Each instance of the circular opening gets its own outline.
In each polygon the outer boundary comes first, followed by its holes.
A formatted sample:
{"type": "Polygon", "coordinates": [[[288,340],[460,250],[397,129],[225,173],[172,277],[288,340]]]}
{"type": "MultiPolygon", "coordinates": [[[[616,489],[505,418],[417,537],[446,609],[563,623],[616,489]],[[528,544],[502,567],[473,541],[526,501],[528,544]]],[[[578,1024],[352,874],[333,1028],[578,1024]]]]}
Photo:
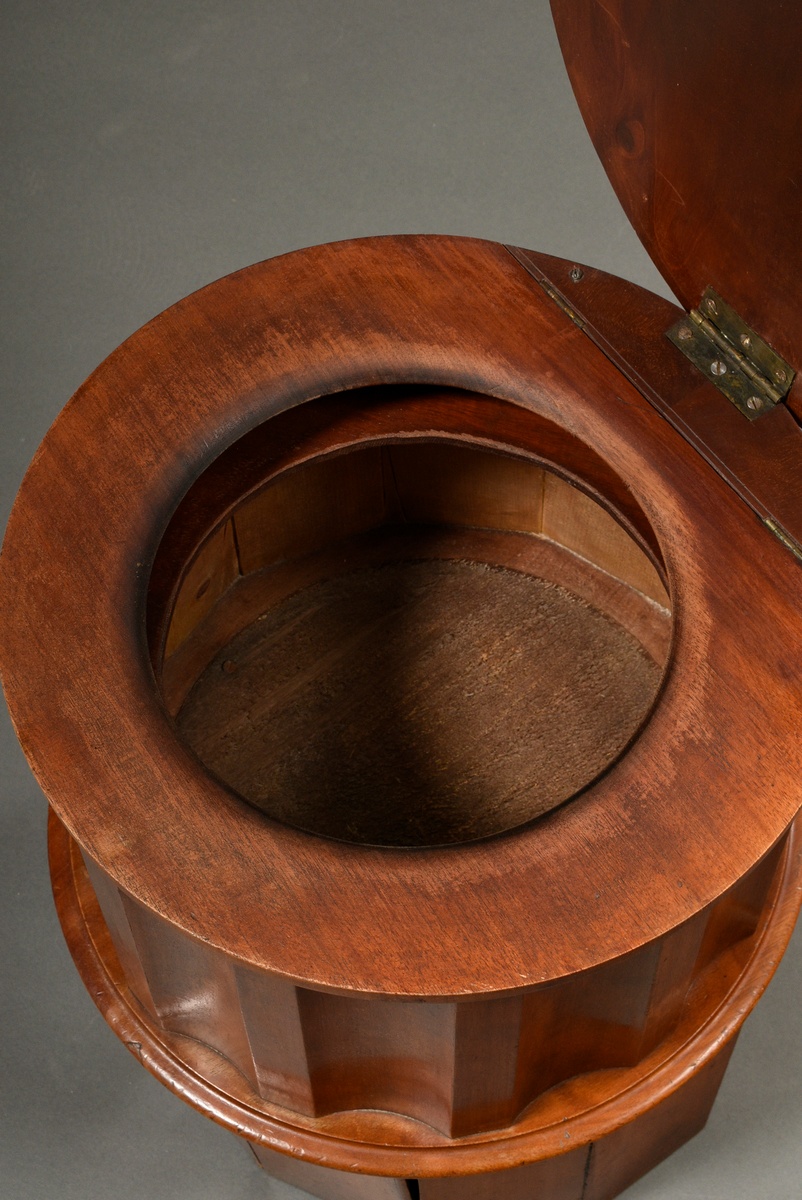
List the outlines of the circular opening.
{"type": "Polygon", "coordinates": [[[618,757],[648,716],[660,684],[670,642],[670,607],[654,536],[624,486],[588,448],[512,405],[464,394],[387,389],[309,404],[260,428],[222,455],[196,484],[176,514],[160,549],[151,586],[151,640],[163,693],[181,736],[215,776],[267,815],[306,831],[360,843],[400,846],[444,845],[493,835],[531,821],[577,794],[618,757]],[[444,420],[443,399],[461,404],[444,420]]]}

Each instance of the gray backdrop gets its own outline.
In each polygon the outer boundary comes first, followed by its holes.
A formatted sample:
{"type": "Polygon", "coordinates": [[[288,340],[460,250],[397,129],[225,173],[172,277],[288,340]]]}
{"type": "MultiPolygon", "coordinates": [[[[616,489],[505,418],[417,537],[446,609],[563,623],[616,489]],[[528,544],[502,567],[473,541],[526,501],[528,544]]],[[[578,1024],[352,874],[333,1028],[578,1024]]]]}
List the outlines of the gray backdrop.
{"type": "MultiPolygon", "coordinates": [[[[0,32],[5,119],[2,259],[4,384],[0,479],[4,520],[27,462],[58,410],[95,365],[140,324],[199,285],[256,260],[316,242],[395,231],[469,234],[515,243],[600,266],[662,292],[666,289],[622,215],[589,143],[565,76],[545,0],[395,0],[256,0],[142,1],[6,0],[0,32]]],[[[182,1200],[299,1200],[301,1194],[267,1179],[237,1140],[190,1110],[140,1068],[107,1028],[82,988],[62,941],[51,903],[45,857],[45,805],[5,720],[2,731],[2,1030],[0,1194],[22,1200],[141,1200],[166,1197],[182,1200]]],[[[797,940],[742,1038],[707,1131],[629,1191],[632,1200],[799,1200],[802,1126],[802,940],[797,940]]]]}

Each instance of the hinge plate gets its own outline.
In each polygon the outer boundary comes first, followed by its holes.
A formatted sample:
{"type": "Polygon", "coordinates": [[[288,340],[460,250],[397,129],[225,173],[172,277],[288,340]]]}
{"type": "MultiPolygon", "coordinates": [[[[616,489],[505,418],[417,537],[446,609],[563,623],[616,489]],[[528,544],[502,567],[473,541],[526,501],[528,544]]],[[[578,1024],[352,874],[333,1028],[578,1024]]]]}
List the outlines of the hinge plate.
{"type": "Polygon", "coordinates": [[[693,310],[668,331],[667,336],[700,371],[751,421],[768,412],[786,396],[796,372],[709,286],[705,291],[698,309],[693,310]]]}
{"type": "Polygon", "coordinates": [[[797,560],[798,562],[802,563],[802,545],[794,538],[773,518],[762,518],[763,523],[797,560]]]}

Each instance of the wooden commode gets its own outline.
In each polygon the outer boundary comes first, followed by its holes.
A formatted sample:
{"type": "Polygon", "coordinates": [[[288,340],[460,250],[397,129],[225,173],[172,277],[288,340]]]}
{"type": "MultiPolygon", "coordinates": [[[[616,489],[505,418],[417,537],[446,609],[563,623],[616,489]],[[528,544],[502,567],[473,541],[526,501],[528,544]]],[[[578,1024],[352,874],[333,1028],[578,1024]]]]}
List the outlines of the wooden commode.
{"type": "Polygon", "coordinates": [[[791,933],[802,896],[802,853],[795,823],[802,801],[802,393],[794,372],[802,359],[802,146],[795,137],[802,21],[781,4],[552,0],[563,51],[584,117],[624,207],[684,309],[592,268],[492,242],[432,236],[374,238],[313,248],[244,269],[188,297],[135,333],[85,383],[46,435],[19,492],[0,561],[0,663],[16,730],[51,806],[49,855],[57,908],[77,968],[109,1024],[144,1065],[190,1103],[247,1140],[267,1172],[326,1200],[609,1200],[704,1126],[740,1027],[770,978],[791,933]]]}

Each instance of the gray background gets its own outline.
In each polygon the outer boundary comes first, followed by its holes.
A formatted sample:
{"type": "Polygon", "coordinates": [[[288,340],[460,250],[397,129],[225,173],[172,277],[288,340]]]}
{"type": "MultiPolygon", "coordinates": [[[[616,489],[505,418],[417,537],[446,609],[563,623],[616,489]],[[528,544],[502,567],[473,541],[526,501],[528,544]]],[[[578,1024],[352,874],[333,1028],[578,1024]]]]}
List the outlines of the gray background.
{"type": "MultiPolygon", "coordinates": [[[[316,242],[397,231],[467,234],[516,243],[600,266],[665,293],[665,288],[619,210],[585,133],[564,72],[545,0],[427,0],[297,0],[107,3],[5,1],[0,34],[5,180],[2,204],[2,344],[4,371],[0,475],[3,521],[35,446],[71,392],[123,338],[154,314],[200,285],[256,260],[316,242]]],[[[69,1200],[170,1198],[200,1200],[298,1199],[302,1194],[268,1180],[235,1138],[196,1114],[160,1086],[125,1052],[91,1005],[63,945],[49,895],[44,836],[46,807],[5,720],[2,729],[2,1073],[0,1077],[0,1193],[3,1197],[69,1200]]],[[[798,936],[763,1002],[748,1023],[707,1131],[629,1191],[632,1200],[799,1200],[802,1162],[802,939],[798,936]]]]}

